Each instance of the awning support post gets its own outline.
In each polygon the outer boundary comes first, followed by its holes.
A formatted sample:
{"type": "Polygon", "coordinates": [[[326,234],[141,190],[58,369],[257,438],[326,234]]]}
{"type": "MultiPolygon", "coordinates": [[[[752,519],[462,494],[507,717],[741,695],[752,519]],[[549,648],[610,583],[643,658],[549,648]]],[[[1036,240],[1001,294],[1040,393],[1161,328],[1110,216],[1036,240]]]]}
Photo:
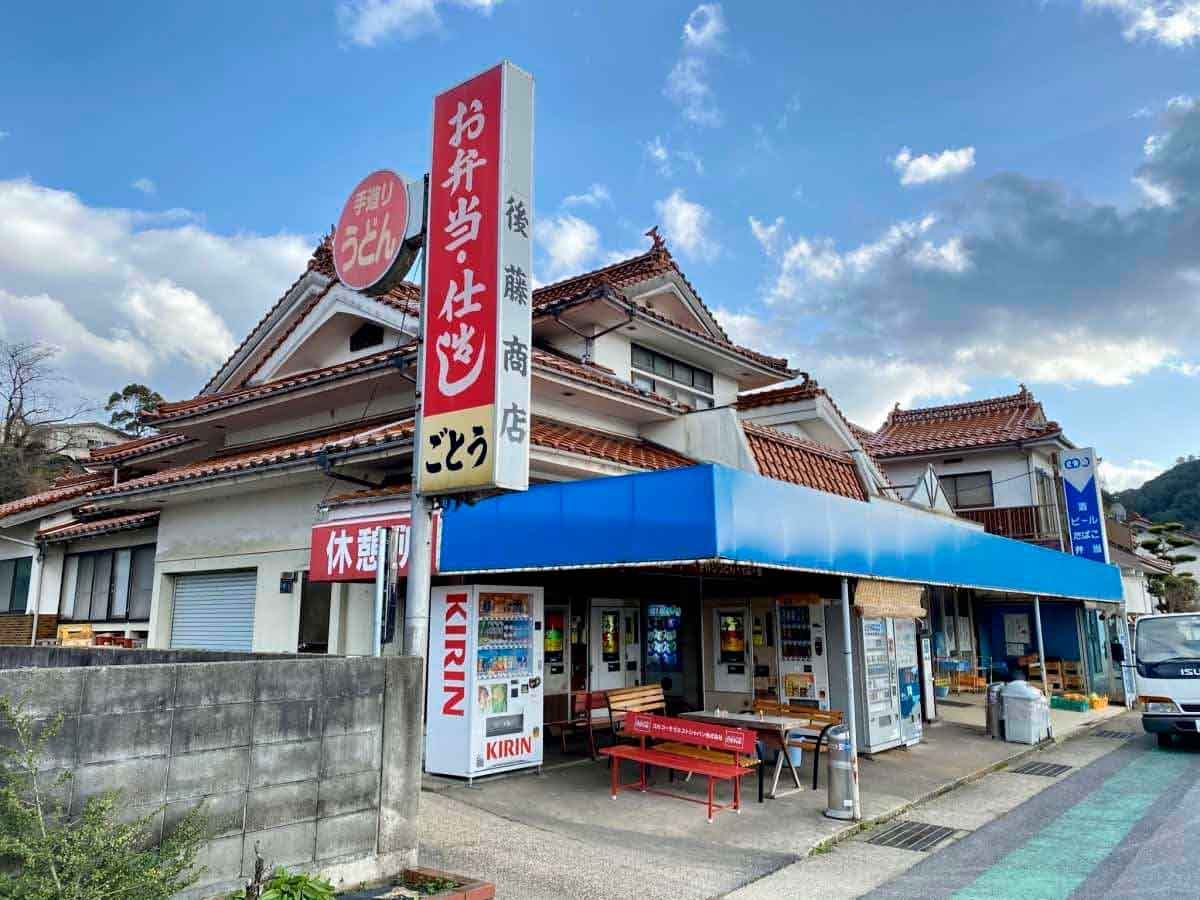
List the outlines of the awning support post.
{"type": "Polygon", "coordinates": [[[848,726],[852,772],[852,787],[853,821],[859,821],[862,817],[859,785],[858,752],[856,725],[856,712],[855,679],[853,668],[853,638],[851,628],[852,620],[851,616],[848,581],[847,577],[841,577],[841,610],[844,641],[843,651],[847,681],[847,700],[846,721],[848,726]]]}
{"type": "Polygon", "coordinates": [[[1035,624],[1042,684],[1044,693],[1049,700],[1048,678],[1047,675],[1041,615],[1040,608],[1040,596],[1034,595],[1034,604],[1035,624]]]}
{"type": "Polygon", "coordinates": [[[376,528],[376,547],[377,559],[374,596],[372,651],[372,656],[377,657],[381,656],[382,650],[382,641],[383,619],[386,608],[386,597],[388,574],[388,539],[390,529],[384,527],[376,528]]]}

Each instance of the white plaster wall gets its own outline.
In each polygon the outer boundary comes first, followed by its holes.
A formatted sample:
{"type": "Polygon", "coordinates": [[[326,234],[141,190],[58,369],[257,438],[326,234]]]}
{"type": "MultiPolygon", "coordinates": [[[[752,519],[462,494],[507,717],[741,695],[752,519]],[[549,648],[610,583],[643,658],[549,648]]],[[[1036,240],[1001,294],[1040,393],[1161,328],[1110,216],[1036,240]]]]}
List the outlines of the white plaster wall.
{"type": "Polygon", "coordinates": [[[299,582],[289,595],[279,592],[281,573],[308,570],[311,527],[316,518],[316,507],[327,491],[325,482],[299,482],[267,490],[253,491],[164,507],[159,522],[154,595],[151,614],[149,646],[166,647],[169,643],[174,576],[185,573],[253,569],[257,571],[253,649],[262,652],[294,652],[297,647],[300,605],[299,582]]]}
{"type": "MultiPolygon", "coordinates": [[[[340,425],[354,425],[368,416],[373,419],[389,414],[412,409],[414,402],[413,390],[397,375],[394,380],[402,389],[386,391],[381,387],[371,398],[369,389],[365,389],[364,399],[355,403],[307,415],[283,418],[266,423],[228,430],[225,446],[230,447],[304,433],[340,425]]],[[[278,405],[274,415],[281,415],[287,406],[278,405]]]]}
{"type": "Polygon", "coordinates": [[[687,414],[669,422],[652,424],[643,427],[642,437],[671,448],[687,456],[706,462],[711,462],[754,473],[758,471],[736,411],[728,406],[687,414]]]}
{"type": "Polygon", "coordinates": [[[1156,612],[1154,605],[1154,597],[1148,593],[1145,576],[1135,570],[1122,568],[1121,572],[1125,610],[1127,613],[1142,614],[1148,614],[1156,612]]]}
{"type": "Polygon", "coordinates": [[[1014,449],[1007,451],[997,451],[971,454],[965,453],[948,454],[948,458],[963,457],[961,462],[947,464],[940,458],[927,458],[884,462],[884,468],[893,483],[899,485],[912,485],[922,477],[927,465],[931,464],[938,476],[990,471],[993,483],[994,503],[996,507],[1010,507],[1034,505],[1036,501],[1027,458],[1024,452],[1014,449]]]}

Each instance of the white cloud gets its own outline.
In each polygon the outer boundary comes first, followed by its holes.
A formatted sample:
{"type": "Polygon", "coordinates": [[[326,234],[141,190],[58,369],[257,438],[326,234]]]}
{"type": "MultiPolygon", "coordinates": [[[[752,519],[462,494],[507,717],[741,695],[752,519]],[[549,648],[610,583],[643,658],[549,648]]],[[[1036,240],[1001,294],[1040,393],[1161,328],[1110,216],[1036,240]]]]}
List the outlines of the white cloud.
{"type": "Polygon", "coordinates": [[[605,185],[598,183],[594,183],[584,193],[568,195],[563,201],[563,206],[576,206],[580,205],[596,207],[602,205],[611,205],[612,201],[611,194],[605,185]]]}
{"type": "Polygon", "coordinates": [[[1200,2],[1196,0],[1084,0],[1084,7],[1112,12],[1121,22],[1125,39],[1129,41],[1146,40],[1175,48],[1186,48],[1200,39],[1200,2]]]}
{"type": "MultiPolygon", "coordinates": [[[[337,7],[338,24],[343,34],[353,43],[365,46],[374,46],[392,36],[409,39],[440,28],[442,23],[437,7],[445,5],[448,0],[343,0],[337,7]]],[[[454,5],[476,10],[487,16],[502,0],[453,0],[454,5]]]]}
{"type": "Polygon", "coordinates": [[[975,163],[975,147],[967,147],[956,149],[948,149],[938,154],[914,156],[910,148],[904,147],[888,161],[901,175],[900,183],[906,186],[944,180],[960,175],[974,167],[975,163]]]}
{"type": "Polygon", "coordinates": [[[1173,204],[1174,199],[1169,189],[1156,183],[1144,176],[1134,176],[1131,180],[1141,191],[1145,199],[1149,205],[1160,207],[1168,207],[1173,204]]]}
{"type": "Polygon", "coordinates": [[[728,30],[725,22],[721,5],[716,3],[705,3],[696,7],[689,15],[683,27],[683,38],[685,45],[698,50],[707,50],[719,47],[721,38],[728,30]]]}
{"type": "Polygon", "coordinates": [[[539,217],[535,225],[535,236],[538,248],[546,254],[547,260],[544,273],[538,273],[549,282],[582,273],[600,254],[600,236],[598,230],[588,222],[576,216],[566,214],[547,218],[539,217]]]}
{"type": "Polygon", "coordinates": [[[684,255],[708,261],[715,259],[720,253],[720,244],[711,236],[712,214],[699,203],[687,200],[682,189],[676,189],[667,198],[656,202],[655,207],[660,218],[667,240],[682,251],[684,255]]]}
{"type": "Polygon", "coordinates": [[[143,193],[148,195],[156,193],[157,187],[155,182],[151,179],[147,177],[140,177],[131,183],[131,187],[143,193]]]}
{"type": "Polygon", "coordinates": [[[696,153],[688,149],[671,151],[660,136],[656,136],[650,141],[646,142],[643,146],[644,153],[654,164],[661,176],[670,178],[674,173],[673,159],[684,163],[693,168],[697,175],[701,175],[705,172],[702,158],[696,153]]]}
{"type": "Polygon", "coordinates": [[[1103,458],[1099,467],[1102,484],[1108,491],[1117,492],[1138,487],[1165,471],[1165,467],[1150,460],[1142,459],[1134,459],[1123,465],[1103,458]]]}
{"type": "Polygon", "coordinates": [[[21,180],[0,181],[0,320],[6,339],[40,340],[65,348],[59,362],[66,375],[89,392],[105,393],[136,376],[169,397],[186,396],[202,384],[240,338],[303,270],[314,241],[297,235],[219,235],[201,228],[186,209],[157,213],[87,206],[77,195],[21,180]]]}
{"type": "Polygon", "coordinates": [[[715,127],[722,124],[723,116],[709,82],[708,57],[721,49],[721,39],[727,30],[720,4],[705,3],[698,6],[690,13],[684,25],[682,37],[682,53],[669,72],[664,90],[665,96],[679,106],[685,119],[697,125],[715,127]]]}
{"type": "Polygon", "coordinates": [[[10,132],[5,130],[0,130],[0,141],[4,140],[10,136],[10,132]]]}
{"type": "Polygon", "coordinates": [[[708,82],[706,61],[698,56],[685,56],[676,62],[669,74],[665,90],[666,96],[680,107],[686,120],[698,125],[716,127],[723,123],[723,115],[716,103],[715,96],[708,82]]]}

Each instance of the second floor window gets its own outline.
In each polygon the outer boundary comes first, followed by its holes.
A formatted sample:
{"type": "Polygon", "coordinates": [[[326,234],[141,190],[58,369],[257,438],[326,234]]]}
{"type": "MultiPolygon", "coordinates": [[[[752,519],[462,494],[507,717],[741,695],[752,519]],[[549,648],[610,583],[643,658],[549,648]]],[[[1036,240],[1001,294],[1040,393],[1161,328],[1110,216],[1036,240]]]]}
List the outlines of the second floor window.
{"type": "Polygon", "coordinates": [[[990,507],[994,506],[994,498],[991,471],[985,472],[939,476],[942,487],[951,505],[956,509],[990,507]]]}
{"type": "Polygon", "coordinates": [[[636,386],[698,409],[714,407],[712,373],[633,343],[631,347],[632,381],[636,386]]]}

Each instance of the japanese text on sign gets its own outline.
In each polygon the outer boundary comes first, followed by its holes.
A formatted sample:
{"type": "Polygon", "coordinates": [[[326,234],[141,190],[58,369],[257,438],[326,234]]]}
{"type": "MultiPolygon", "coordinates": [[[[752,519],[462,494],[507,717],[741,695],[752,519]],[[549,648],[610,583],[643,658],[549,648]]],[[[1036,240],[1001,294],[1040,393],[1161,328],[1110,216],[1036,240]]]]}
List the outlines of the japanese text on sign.
{"type": "Polygon", "coordinates": [[[1061,458],[1061,471],[1072,555],[1100,562],[1108,562],[1107,541],[1103,517],[1102,502],[1096,476],[1096,457],[1092,448],[1064,451],[1061,458]]]}
{"type": "Polygon", "coordinates": [[[424,317],[424,358],[421,437],[417,469],[418,489],[423,493],[442,493],[495,486],[523,489],[527,483],[529,418],[530,291],[532,143],[532,80],[505,63],[437,96],[434,106],[434,144],[430,186],[426,290],[428,315],[424,317]]]}
{"type": "Polygon", "coordinates": [[[329,522],[314,525],[312,529],[308,580],[315,582],[337,582],[374,581],[380,563],[379,550],[379,534],[382,529],[395,527],[398,544],[392,548],[395,555],[398,575],[404,575],[408,569],[410,516],[402,515],[329,522]]]}

